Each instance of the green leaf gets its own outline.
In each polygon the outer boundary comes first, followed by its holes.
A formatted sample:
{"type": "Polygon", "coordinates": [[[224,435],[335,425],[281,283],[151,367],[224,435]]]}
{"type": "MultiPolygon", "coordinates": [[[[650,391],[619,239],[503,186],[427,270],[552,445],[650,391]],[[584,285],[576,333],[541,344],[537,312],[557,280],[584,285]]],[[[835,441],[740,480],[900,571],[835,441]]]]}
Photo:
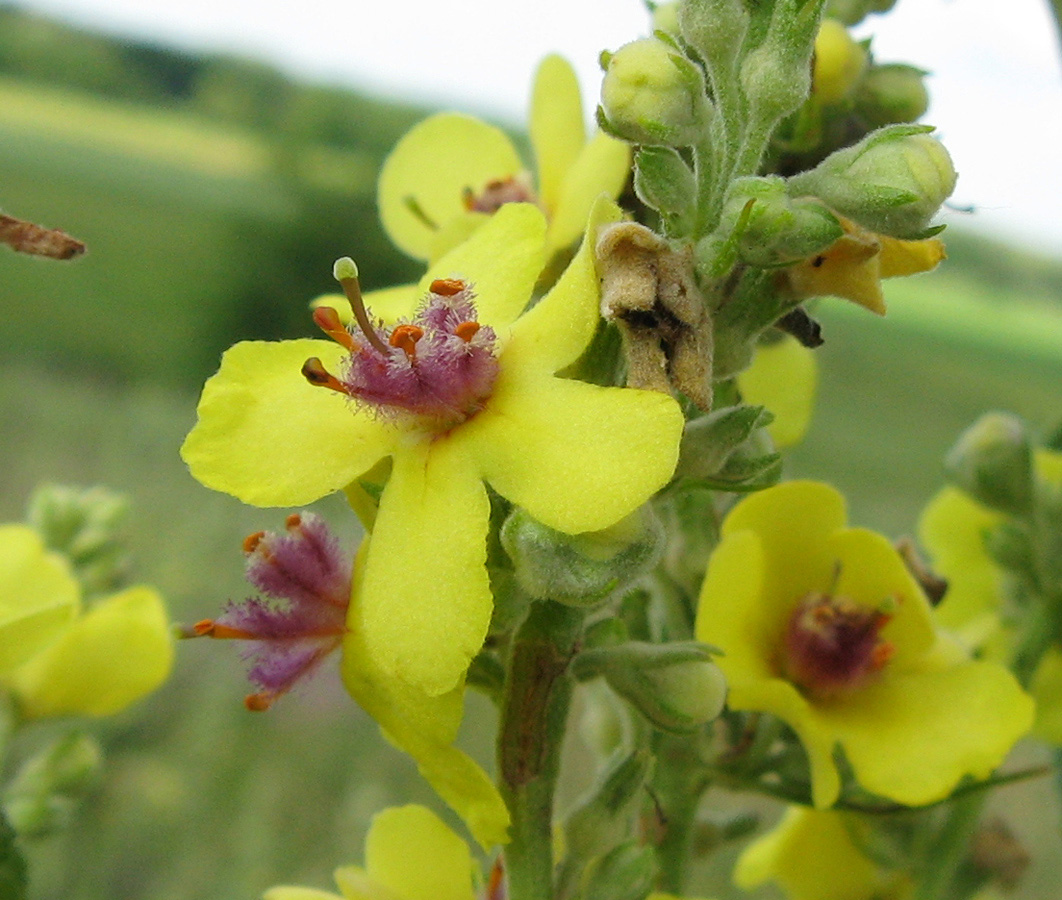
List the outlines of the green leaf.
{"type": "Polygon", "coordinates": [[[26,863],[16,844],[16,834],[1,811],[0,814],[0,900],[26,900],[28,880],[26,863]]]}

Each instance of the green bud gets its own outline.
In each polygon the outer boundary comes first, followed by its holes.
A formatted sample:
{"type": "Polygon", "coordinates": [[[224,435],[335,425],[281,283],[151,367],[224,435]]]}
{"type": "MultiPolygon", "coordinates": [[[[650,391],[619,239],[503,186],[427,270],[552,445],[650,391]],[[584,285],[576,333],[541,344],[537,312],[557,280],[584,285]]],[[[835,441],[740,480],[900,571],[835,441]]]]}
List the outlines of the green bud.
{"type": "Polygon", "coordinates": [[[927,74],[924,70],[905,64],[873,65],[863,78],[854,97],[855,109],[871,129],[895,123],[911,123],[917,121],[928,110],[929,96],[923,80],[927,74]]]}
{"type": "Polygon", "coordinates": [[[711,660],[711,650],[695,642],[678,642],[663,644],[629,642],[620,646],[583,652],[576,662],[576,677],[584,677],[589,670],[595,670],[604,677],[608,684],[658,728],[677,733],[691,733],[718,716],[726,700],[726,683],[722,672],[711,660]]]}
{"type": "Polygon", "coordinates": [[[725,205],[723,222],[733,229],[734,249],[738,259],[752,265],[766,267],[787,265],[813,256],[833,243],[845,233],[835,215],[817,199],[812,197],[791,198],[787,192],[785,180],[776,176],[739,178],[731,185],[725,205]]]}
{"type": "Polygon", "coordinates": [[[85,489],[49,484],[38,488],[31,497],[27,510],[27,520],[41,535],[47,547],[67,556],[87,592],[108,590],[116,585],[124,571],[124,530],[129,510],[128,500],[124,496],[99,487],[85,489]]]}
{"type": "Polygon", "coordinates": [[[635,154],[634,185],[636,194],[644,203],[664,216],[679,220],[688,217],[694,209],[697,194],[694,174],[678,152],[669,147],[643,147],[635,154]]]}
{"type": "Polygon", "coordinates": [[[827,15],[842,22],[848,27],[859,23],[869,14],[887,12],[895,5],[896,0],[827,0],[827,15]]]}
{"type": "Polygon", "coordinates": [[[626,44],[614,53],[602,57],[607,66],[602,86],[599,122],[607,132],[632,143],[678,147],[692,145],[703,138],[712,113],[701,70],[674,47],[659,38],[645,38],[626,44]]]}
{"type": "Polygon", "coordinates": [[[836,19],[826,18],[822,22],[815,40],[814,49],[812,83],[812,94],[823,104],[835,104],[845,99],[853,92],[867,68],[868,54],[864,46],[852,38],[843,24],[836,19]]]}
{"type": "Polygon", "coordinates": [[[516,577],[522,589],[534,598],[548,598],[570,606],[591,607],[604,602],[654,565],[658,559],[663,545],[662,528],[651,508],[644,506],[608,529],[575,535],[558,532],[536,521],[524,510],[516,507],[503,524],[500,535],[503,546],[513,561],[516,577]]]}
{"type": "Polygon", "coordinates": [[[616,847],[603,857],[592,862],[588,867],[584,879],[585,883],[579,900],[643,900],[653,887],[657,871],[653,848],[629,841],[616,847]]]}
{"type": "Polygon", "coordinates": [[[713,81],[727,75],[737,59],[741,46],[749,27],[749,14],[741,0],[684,0],[678,12],[678,20],[682,36],[701,56],[712,75],[713,81]]]}
{"type": "Polygon", "coordinates": [[[956,175],[950,156],[941,143],[929,135],[931,126],[898,124],[879,129],[854,146],[833,153],[814,169],[789,178],[789,191],[792,196],[812,195],[819,198],[835,211],[852,219],[869,230],[901,239],[920,239],[941,230],[929,228],[929,222],[955,188],[956,175]]]}
{"type": "Polygon", "coordinates": [[[657,3],[652,9],[651,23],[653,31],[659,31],[674,35],[679,35],[679,10],[682,5],[678,0],[670,0],[670,2],[657,3]]]}
{"type": "Polygon", "coordinates": [[[750,117],[758,128],[768,128],[798,108],[808,96],[811,88],[812,52],[819,25],[822,0],[777,0],[764,40],[744,58],[740,70],[740,81],[750,109],[750,117]]]}
{"type": "Polygon", "coordinates": [[[984,538],[986,550],[995,562],[1003,568],[1013,571],[1033,573],[1035,569],[1035,552],[1029,532],[1012,521],[1005,521],[986,531],[984,538]]]}
{"type": "Polygon", "coordinates": [[[1030,510],[1033,497],[1033,465],[1030,439],[1024,424],[1018,417],[1007,413],[991,412],[985,414],[962,434],[945,458],[945,472],[951,482],[987,507],[1011,515],[1022,516],[1030,510]]]}
{"type": "Polygon", "coordinates": [[[72,733],[62,737],[22,765],[4,793],[4,806],[10,821],[20,836],[41,837],[65,826],[73,812],[77,801],[90,787],[97,775],[101,764],[101,751],[96,740],[82,734],[72,733]]]}
{"type": "Polygon", "coordinates": [[[653,757],[647,750],[638,750],[615,761],[600,775],[592,788],[578,802],[566,818],[563,826],[568,859],[583,861],[606,852],[629,835],[632,821],[637,814],[644,797],[644,787],[652,771],[653,757]]]}

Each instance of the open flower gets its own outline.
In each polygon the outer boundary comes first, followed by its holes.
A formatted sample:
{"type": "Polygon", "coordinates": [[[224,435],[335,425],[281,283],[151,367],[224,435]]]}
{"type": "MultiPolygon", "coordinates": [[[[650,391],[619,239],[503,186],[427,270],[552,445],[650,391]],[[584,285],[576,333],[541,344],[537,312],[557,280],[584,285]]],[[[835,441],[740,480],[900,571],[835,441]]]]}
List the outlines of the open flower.
{"type": "Polygon", "coordinates": [[[841,746],[862,788],[904,804],[920,805],[944,798],[965,775],[986,778],[1032,722],[1033,704],[1008,671],[997,663],[969,660],[957,644],[935,628],[929,604],[896,551],[884,537],[865,529],[847,528],[843,497],[829,485],[799,480],[770,488],[743,500],[723,521],[721,542],[711,556],[698,610],[696,637],[725,651],[717,662],[727,676],[731,709],[771,712],[792,727],[804,745],[810,764],[813,804],[819,808],[832,805],[841,793],[841,780],[833,752],[841,746]]]}
{"type": "Polygon", "coordinates": [[[543,60],[536,74],[531,105],[530,132],[537,172],[533,181],[506,133],[473,117],[452,113],[436,114],[417,125],[400,140],[386,160],[379,178],[378,201],[382,223],[393,243],[414,258],[435,260],[466,238],[503,204],[514,202],[534,202],[546,213],[549,223],[547,243],[550,253],[571,245],[582,233],[591,207],[601,193],[617,198],[628,176],[629,152],[627,145],[598,131],[587,141],[578,82],[569,63],[552,54],[543,60]]]}
{"type": "Polygon", "coordinates": [[[9,688],[17,700],[21,714],[29,718],[68,715],[106,716],[116,713],[162,684],[172,667],[173,651],[166,612],[161,597],[152,589],[140,585],[104,597],[88,609],[82,609],[81,589],[62,555],[47,550],[37,532],[24,525],[0,525],[0,682],[9,688]]]}
{"type": "Polygon", "coordinates": [[[846,233],[824,250],[810,258],[780,271],[777,277],[781,288],[800,300],[828,295],[850,300],[880,315],[887,311],[880,280],[932,271],[945,257],[944,244],[938,239],[902,240],[868,231],[850,220],[837,217],[846,233]]]}
{"type": "Polygon", "coordinates": [[[738,859],[734,873],[734,882],[742,889],[751,890],[768,881],[778,882],[790,900],[904,900],[911,895],[913,885],[906,875],[886,870],[862,851],[856,837],[863,824],[856,817],[832,811],[822,811],[792,805],[776,827],[750,844],[738,859]]]}
{"type": "MultiPolygon", "coordinates": [[[[482,647],[493,605],[485,564],[490,505],[484,482],[551,528],[571,534],[603,529],[630,513],[667,482],[675,464],[683,417],[675,400],[654,392],[601,387],[554,376],[580,356],[598,325],[598,286],[590,239],[546,297],[522,316],[546,256],[544,216],[531,204],[508,204],[470,239],[431,267],[421,284],[424,300],[418,314],[408,308],[400,323],[357,336],[318,309],[318,320],[335,341],[242,342],[226,352],[220,371],[206,383],[199,407],[199,421],[182,446],[182,455],[199,481],[258,506],[302,505],[345,487],[389,456],[393,467],[382,493],[365,564],[358,628],[366,653],[381,670],[433,696],[458,687],[473,655],[482,647]]],[[[590,229],[620,214],[613,204],[601,202],[591,217],[590,229]]]]}
{"type": "MultiPolygon", "coordinates": [[[[990,656],[1005,656],[1011,635],[1003,623],[1006,589],[1006,574],[987,552],[986,536],[992,529],[1006,522],[1007,516],[984,506],[956,487],[946,486],[939,491],[925,508],[919,522],[919,538],[929,552],[934,570],[948,581],[947,593],[936,612],[942,624],[953,630],[967,646],[990,656]]],[[[1029,686],[1036,704],[1035,735],[1062,746],[1062,649],[1056,645],[1047,650],[1029,686]]],[[[1041,449],[1034,454],[1035,475],[1045,482],[1062,488],[1062,453],[1041,449]]]]}
{"type": "Polygon", "coordinates": [[[366,838],[364,867],[350,866],[337,869],[333,875],[342,894],[302,887],[277,886],[263,894],[263,900],[399,900],[474,900],[474,863],[468,845],[425,806],[412,805],[388,808],[374,816],[366,838]]]}

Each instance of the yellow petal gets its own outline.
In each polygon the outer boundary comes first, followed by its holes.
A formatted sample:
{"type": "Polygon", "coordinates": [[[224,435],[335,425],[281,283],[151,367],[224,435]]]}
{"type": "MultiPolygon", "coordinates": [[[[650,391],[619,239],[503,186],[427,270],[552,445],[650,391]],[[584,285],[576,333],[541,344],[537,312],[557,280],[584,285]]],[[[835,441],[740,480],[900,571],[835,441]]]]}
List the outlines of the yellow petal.
{"type": "Polygon", "coordinates": [[[597,131],[585,146],[566,174],[557,203],[547,205],[551,215],[547,242],[554,251],[567,247],[575,241],[583,231],[589,211],[602,194],[613,201],[618,198],[629,177],[630,169],[630,152],[628,144],[597,131]]]}
{"type": "Polygon", "coordinates": [[[282,885],[271,888],[262,895],[262,900],[345,900],[345,898],[331,892],[303,887],[282,885]]]}
{"type": "Polygon", "coordinates": [[[492,597],[485,567],[489,502],[476,465],[460,435],[467,425],[433,440],[400,448],[395,454],[393,471],[383,493],[366,562],[359,621],[349,620],[350,628],[362,628],[367,653],[384,671],[434,696],[451,691],[461,680],[473,656],[480,650],[492,612],[492,597]]]}
{"type": "Polygon", "coordinates": [[[922,273],[933,269],[947,256],[943,242],[935,238],[919,240],[901,240],[878,234],[877,238],[881,244],[880,259],[880,273],[882,278],[899,277],[922,273]]]}
{"type": "Polygon", "coordinates": [[[491,219],[491,214],[475,211],[464,211],[451,219],[433,232],[430,245],[429,260],[432,264],[466,241],[481,227],[491,219]]]}
{"type": "Polygon", "coordinates": [[[886,310],[881,286],[880,245],[875,236],[865,232],[844,235],[828,248],[812,258],[785,269],[785,274],[795,295],[801,299],[829,295],[851,300],[880,315],[884,315],[886,310]]]}
{"type": "Polygon", "coordinates": [[[789,900],[846,900],[875,897],[882,886],[882,875],[877,866],[856,847],[842,814],[790,806],[780,824],[747,847],[737,861],[734,872],[734,884],[748,891],[770,880],[776,881],[783,887],[789,900]]]}
{"type": "Polygon", "coordinates": [[[459,278],[470,282],[476,295],[475,301],[480,322],[498,329],[506,327],[517,318],[530,301],[533,288],[546,261],[544,239],[546,226],[544,216],[536,206],[524,203],[510,203],[503,206],[466,241],[432,264],[417,287],[422,296],[435,279],[459,278]]]}
{"type": "Polygon", "coordinates": [[[766,428],[777,448],[791,447],[802,440],[809,426],[814,407],[817,379],[817,362],[813,352],[787,334],[780,340],[758,346],[751,366],[738,375],[738,385],[743,399],[746,403],[765,406],[776,417],[766,428]]]}
{"type": "Polygon", "coordinates": [[[363,295],[363,300],[372,320],[381,319],[387,323],[393,323],[402,318],[412,318],[424,293],[417,285],[408,284],[395,286],[368,292],[363,295]]]}
{"type": "MultiPolygon", "coordinates": [[[[576,75],[570,64],[559,56],[551,54],[542,60],[536,73],[532,96],[530,122],[530,135],[536,162],[539,199],[548,210],[555,210],[565,177],[583,147],[585,129],[580,91],[576,75]]],[[[577,233],[583,229],[581,222],[577,233]]]]}
{"type": "Polygon", "coordinates": [[[595,259],[596,234],[601,225],[621,220],[622,212],[614,202],[602,197],[594,206],[585,224],[587,236],[573,260],[546,296],[514,324],[510,340],[505,348],[505,366],[531,369],[545,373],[553,373],[575,362],[584,351],[594,335],[600,320],[600,291],[595,259]]]}
{"type": "Polygon", "coordinates": [[[386,809],[374,817],[366,842],[366,870],[371,878],[404,900],[473,900],[472,870],[473,863],[468,846],[431,811],[424,806],[412,805],[386,809]]]}
{"type": "Polygon", "coordinates": [[[198,420],[180,451],[195,478],[206,486],[232,494],[247,504],[262,506],[301,506],[339,490],[390,452],[397,437],[392,426],[354,408],[341,394],[308,384],[300,369],[308,357],[318,356],[330,372],[337,373],[344,350],[331,341],[303,340],[276,342],[240,342],[225,352],[219,372],[206,381],[198,409],[198,420]]]}
{"type": "Polygon", "coordinates": [[[472,759],[452,746],[463,714],[463,682],[445,694],[432,696],[403,680],[390,675],[374,662],[366,649],[361,614],[363,574],[370,539],[366,539],[359,550],[347,634],[343,646],[342,674],[345,685],[353,697],[380,726],[386,738],[414,759],[421,774],[444,800],[461,816],[476,839],[485,847],[504,842],[509,822],[508,811],[492,781],[472,759]]]}
{"type": "Polygon", "coordinates": [[[651,391],[599,386],[541,375],[519,378],[499,377],[489,408],[467,423],[482,473],[495,490],[546,525],[569,534],[599,530],[612,525],[645,502],[672,477],[683,424],[682,412],[672,397],[651,391]]]}
{"type": "Polygon", "coordinates": [[[1031,728],[1035,706],[1008,670],[993,662],[973,661],[951,664],[953,648],[944,646],[939,654],[944,663],[937,669],[929,656],[922,670],[903,671],[886,667],[882,679],[861,689],[843,703],[817,710],[823,725],[838,737],[861,785],[869,791],[907,805],[921,805],[945,798],[965,775],[983,780],[1001,763],[1014,744],[1031,728]]]}
{"type": "Polygon", "coordinates": [[[151,588],[133,587],[103,600],[75,621],[59,638],[17,670],[10,680],[25,715],[32,718],[65,715],[105,716],[116,713],[160,686],[168,676],[172,666],[174,653],[167,614],[161,597],[151,588]]]}
{"type": "Polygon", "coordinates": [[[428,259],[434,229],[411,211],[407,201],[412,199],[437,229],[464,212],[463,192],[466,188],[478,193],[491,181],[516,176],[523,166],[509,138],[500,130],[472,117],[451,113],[441,113],[427,119],[417,125],[400,140],[384,163],[378,185],[378,202],[383,227],[394,244],[414,258],[428,259]]]}
{"type": "Polygon", "coordinates": [[[38,534],[30,527],[12,524],[0,526],[0,675],[7,673],[34,655],[60,634],[77,613],[80,602],[80,589],[63,557],[46,549],[38,534]]]}

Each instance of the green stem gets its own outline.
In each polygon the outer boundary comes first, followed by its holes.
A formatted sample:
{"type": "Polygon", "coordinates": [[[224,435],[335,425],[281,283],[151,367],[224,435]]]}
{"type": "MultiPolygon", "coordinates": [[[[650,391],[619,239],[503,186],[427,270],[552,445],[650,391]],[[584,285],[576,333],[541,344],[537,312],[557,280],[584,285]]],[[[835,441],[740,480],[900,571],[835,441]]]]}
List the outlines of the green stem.
{"type": "Polygon", "coordinates": [[[944,900],[952,896],[951,891],[955,878],[969,851],[972,839],[978,825],[983,807],[987,799],[987,792],[981,792],[955,800],[951,805],[948,817],[925,856],[922,877],[912,900],[944,900]]]}
{"type": "Polygon", "coordinates": [[[706,767],[699,753],[699,741],[697,736],[676,736],[660,732],[654,738],[654,752],[658,761],[653,786],[662,818],[662,835],[655,848],[658,867],[658,886],[665,892],[681,895],[685,888],[696,814],[702,797],[709,784],[706,767]]]}
{"type": "Polygon", "coordinates": [[[584,612],[549,601],[535,602],[514,637],[504,696],[498,742],[500,786],[511,815],[510,841],[505,853],[509,900],[553,900],[552,826],[554,793],[561,749],[574,680],[567,671],[582,633],[584,612]]]}

